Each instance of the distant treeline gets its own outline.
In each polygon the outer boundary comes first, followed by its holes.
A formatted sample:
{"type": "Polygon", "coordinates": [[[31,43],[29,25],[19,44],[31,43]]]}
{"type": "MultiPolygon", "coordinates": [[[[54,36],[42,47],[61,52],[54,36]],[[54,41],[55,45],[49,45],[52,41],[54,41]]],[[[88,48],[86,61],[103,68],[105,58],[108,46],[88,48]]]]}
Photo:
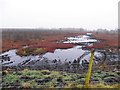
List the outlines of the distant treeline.
{"type": "MultiPolygon", "coordinates": [[[[76,28],[66,28],[64,29],[60,28],[58,29],[0,29],[1,30],[2,30],[2,40],[5,40],[3,39],[8,40],[16,40],[14,41],[18,40],[22,40],[37,39],[42,39],[43,36],[49,36],[54,35],[67,34],[65,35],[72,33],[78,33],[85,32],[89,32],[89,30],[86,30],[82,28],[74,29],[76,28]]],[[[99,33],[101,32],[104,33],[117,33],[117,30],[111,30],[109,31],[105,29],[97,29],[99,30],[95,30],[91,32],[99,33]]]]}
{"type": "MultiPolygon", "coordinates": [[[[18,40],[22,40],[37,39],[42,39],[43,36],[47,36],[56,35],[64,34],[75,33],[74,29],[73,31],[65,30],[53,30],[55,29],[51,30],[43,29],[44,30],[40,29],[41,30],[37,29],[3,29],[2,32],[2,40],[5,40],[3,39],[8,40],[16,40],[14,41],[18,40]]],[[[77,34],[77,31],[76,32],[77,34]]]]}

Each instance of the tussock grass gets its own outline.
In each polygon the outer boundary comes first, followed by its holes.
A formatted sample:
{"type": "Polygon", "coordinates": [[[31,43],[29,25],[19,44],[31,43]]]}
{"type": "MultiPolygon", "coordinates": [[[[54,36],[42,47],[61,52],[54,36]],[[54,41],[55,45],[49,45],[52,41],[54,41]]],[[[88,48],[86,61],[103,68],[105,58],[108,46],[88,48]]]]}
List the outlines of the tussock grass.
{"type": "MultiPolygon", "coordinates": [[[[58,71],[41,70],[31,70],[25,69],[21,71],[17,71],[16,74],[14,70],[14,73],[8,73],[8,74],[3,76],[3,88],[6,88],[14,86],[18,87],[19,86],[21,88],[84,88],[85,78],[85,74],[81,74],[69,73],[58,71]]],[[[97,72],[92,73],[92,75],[89,88],[120,88],[120,86],[119,82],[115,83],[114,82],[112,83],[108,82],[110,83],[108,83],[104,81],[107,77],[108,80],[114,77],[114,78],[118,78],[119,77],[119,73],[117,72],[102,72],[100,73],[96,71],[97,72]],[[95,82],[98,81],[100,82],[95,82]]]]}

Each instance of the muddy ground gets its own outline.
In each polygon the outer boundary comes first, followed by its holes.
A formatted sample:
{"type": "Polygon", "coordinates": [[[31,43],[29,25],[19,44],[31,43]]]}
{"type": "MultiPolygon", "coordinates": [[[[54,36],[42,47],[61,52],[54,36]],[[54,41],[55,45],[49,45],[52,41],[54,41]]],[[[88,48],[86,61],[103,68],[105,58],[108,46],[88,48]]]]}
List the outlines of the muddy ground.
{"type": "MultiPolygon", "coordinates": [[[[29,46],[31,48],[46,48],[46,52],[54,52],[55,49],[65,49],[74,47],[76,45],[70,44],[65,44],[61,43],[61,41],[66,39],[66,37],[80,35],[82,35],[86,33],[86,31],[81,31],[83,32],[77,31],[59,31],[61,30],[56,31],[52,30],[54,31],[46,30],[47,31],[42,30],[44,31],[3,31],[2,34],[2,52],[4,52],[11,49],[20,49],[24,46],[29,46]],[[57,42],[59,43],[56,43],[57,42]]],[[[100,40],[102,42],[94,44],[92,48],[106,50],[107,56],[109,57],[107,61],[106,59],[106,65],[109,69],[111,66],[111,64],[117,68],[115,65],[119,63],[119,59],[118,62],[114,60],[114,55],[117,55],[119,52],[118,35],[117,33],[113,33],[107,32],[109,33],[92,32],[96,39],[100,40]],[[110,59],[112,55],[113,60],[111,62],[110,59]]],[[[74,72],[79,71],[76,69],[80,69],[79,65],[70,63],[71,64],[67,63],[58,67],[59,66],[55,63],[54,67],[52,67],[48,65],[47,67],[43,65],[44,66],[38,67],[34,67],[34,68],[29,65],[28,67],[35,69],[48,69],[48,68],[52,70],[64,70],[62,68],[67,71],[69,71],[69,70],[74,72]],[[69,69],[70,67],[75,68],[74,71],[72,68],[71,70],[69,69]]],[[[22,68],[23,64],[21,67],[21,65],[18,67],[22,68]]],[[[84,68],[83,69],[84,71],[84,68]]]]}
{"type": "MultiPolygon", "coordinates": [[[[83,86],[85,82],[85,76],[87,72],[88,67],[88,63],[83,67],[80,66],[77,62],[73,62],[69,63],[59,64],[55,61],[53,61],[53,65],[49,65],[46,60],[44,60],[45,64],[43,64],[40,66],[30,66],[35,62],[31,62],[29,65],[25,65],[26,63],[27,62],[21,63],[24,65],[12,66],[2,66],[3,72],[2,70],[3,83],[3,87],[6,88],[19,88],[17,87],[24,88],[33,88],[37,87],[39,88],[50,87],[54,88],[55,87],[60,87],[58,88],[66,87],[70,88],[72,87],[74,88],[83,86]],[[42,70],[46,69],[50,71],[40,71],[38,70],[42,70]],[[69,77],[65,75],[69,75],[71,77],[69,77]],[[56,72],[56,71],[60,71],[61,72],[56,72]],[[78,75],[75,73],[79,73],[78,75]]],[[[65,49],[70,48],[75,46],[76,45],[70,44],[63,44],[59,42],[63,42],[60,40],[65,40],[65,37],[80,35],[86,34],[85,30],[84,32],[76,31],[54,31],[45,30],[47,31],[42,30],[44,31],[3,31],[2,34],[2,48],[0,51],[3,52],[13,49],[20,49],[24,46],[28,46],[32,48],[47,48],[46,52],[54,52],[55,49],[61,48],[65,49]]],[[[96,65],[93,65],[91,81],[90,82],[91,86],[93,84],[92,88],[96,83],[100,83],[101,81],[105,83],[104,88],[109,88],[110,86],[109,87],[105,87],[106,85],[110,85],[119,84],[120,79],[119,75],[120,65],[119,67],[120,61],[118,56],[116,59],[116,56],[120,51],[118,47],[120,47],[118,43],[118,34],[116,33],[109,33],[111,32],[105,33],[100,33],[93,32],[95,38],[101,40],[102,42],[93,45],[92,49],[93,48],[105,50],[107,57],[104,63],[103,62],[100,66],[96,65]]],[[[102,87],[101,84],[96,88],[102,87]]],[[[90,47],[87,48],[91,49],[90,47]]]]}

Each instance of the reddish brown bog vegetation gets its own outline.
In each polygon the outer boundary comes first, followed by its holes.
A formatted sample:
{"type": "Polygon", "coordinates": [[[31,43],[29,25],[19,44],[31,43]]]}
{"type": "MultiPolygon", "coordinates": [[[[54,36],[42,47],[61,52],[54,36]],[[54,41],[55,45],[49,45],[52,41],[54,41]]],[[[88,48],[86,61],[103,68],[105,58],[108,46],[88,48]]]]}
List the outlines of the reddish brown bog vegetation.
{"type": "Polygon", "coordinates": [[[64,44],[60,43],[61,40],[65,40],[65,37],[78,35],[78,33],[77,32],[61,31],[52,31],[48,30],[44,31],[45,30],[41,31],[37,30],[35,31],[3,31],[2,34],[3,35],[2,38],[2,52],[12,49],[17,49],[22,50],[23,45],[24,46],[28,46],[30,48],[45,48],[46,53],[48,51],[52,52],[56,49],[59,48],[64,49],[73,47],[75,45],[69,44],[64,44]]]}
{"type": "MultiPolygon", "coordinates": [[[[85,31],[83,32],[77,31],[73,31],[65,30],[67,31],[53,30],[34,30],[36,31],[32,30],[18,30],[20,31],[14,30],[10,30],[12,31],[3,31],[2,34],[2,52],[7,51],[5,50],[16,49],[22,50],[23,45],[24,46],[28,46],[30,48],[45,48],[44,52],[54,52],[55,49],[60,48],[62,49],[71,48],[75,45],[72,44],[65,44],[61,43],[61,40],[65,40],[65,37],[80,35],[82,35],[86,33],[85,31]]],[[[94,44],[93,48],[117,48],[119,46],[118,43],[118,34],[114,33],[115,34],[109,33],[99,33],[91,32],[94,34],[95,38],[99,39],[102,42],[94,44]]]]}

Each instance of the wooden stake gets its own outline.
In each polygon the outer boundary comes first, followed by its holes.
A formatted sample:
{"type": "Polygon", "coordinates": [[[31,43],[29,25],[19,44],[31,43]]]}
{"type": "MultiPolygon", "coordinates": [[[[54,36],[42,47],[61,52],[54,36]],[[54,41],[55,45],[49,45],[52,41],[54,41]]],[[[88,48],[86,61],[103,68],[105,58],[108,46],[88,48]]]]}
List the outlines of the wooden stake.
{"type": "Polygon", "coordinates": [[[87,74],[86,77],[85,84],[85,88],[89,88],[89,82],[91,75],[92,68],[94,56],[94,50],[92,50],[91,53],[90,61],[87,74]]]}

